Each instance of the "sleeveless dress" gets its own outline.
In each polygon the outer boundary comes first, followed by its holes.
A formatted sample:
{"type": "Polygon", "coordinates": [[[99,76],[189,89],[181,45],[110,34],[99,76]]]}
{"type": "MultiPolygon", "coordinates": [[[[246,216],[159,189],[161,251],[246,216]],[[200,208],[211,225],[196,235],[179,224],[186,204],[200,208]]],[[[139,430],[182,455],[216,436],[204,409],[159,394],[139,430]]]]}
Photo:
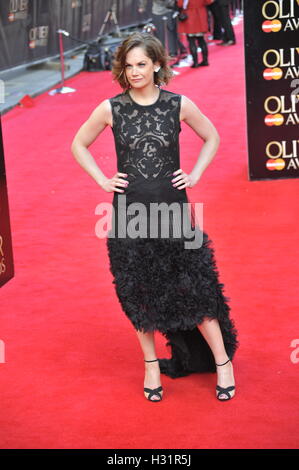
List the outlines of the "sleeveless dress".
{"type": "Polygon", "coordinates": [[[195,219],[193,207],[189,200],[185,189],[179,190],[172,185],[173,172],[180,168],[179,134],[181,130],[180,115],[181,95],[160,88],[158,98],[154,104],[140,105],[133,100],[128,90],[110,98],[113,121],[112,129],[117,157],[117,168],[119,172],[126,173],[129,184],[122,194],[114,191],[112,223],[106,240],[110,267],[117,296],[123,310],[136,330],[145,332],[158,331],[167,338],[171,353],[171,358],[159,359],[161,372],[173,378],[187,375],[194,372],[216,372],[215,361],[211,350],[197,326],[206,318],[218,318],[227,354],[232,358],[238,346],[237,331],[229,314],[228,298],[223,295],[224,285],[220,283],[213,248],[207,234],[201,230],[195,219]],[[153,217],[151,207],[162,204],[168,208],[174,204],[178,211],[165,211],[158,219],[153,217]],[[201,243],[187,249],[186,244],[196,229],[201,236],[201,243]],[[189,230],[182,230],[184,217],[189,223],[189,230]],[[151,226],[158,229],[152,237],[151,226]],[[179,211],[183,214],[181,218],[176,215],[179,211]],[[165,227],[168,231],[162,232],[165,227]]]}

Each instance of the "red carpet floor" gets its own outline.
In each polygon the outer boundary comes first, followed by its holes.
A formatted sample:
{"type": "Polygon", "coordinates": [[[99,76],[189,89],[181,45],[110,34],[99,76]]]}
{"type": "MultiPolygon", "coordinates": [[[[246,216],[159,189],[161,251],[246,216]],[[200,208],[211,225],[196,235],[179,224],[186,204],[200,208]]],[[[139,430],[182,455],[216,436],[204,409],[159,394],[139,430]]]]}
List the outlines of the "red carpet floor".
{"type": "MultiPolygon", "coordinates": [[[[134,330],[122,311],[115,294],[109,269],[105,241],[95,236],[96,206],[103,201],[112,202],[112,195],[101,190],[79,166],[71,155],[70,146],[77,129],[101,100],[122,91],[112,80],[110,72],[82,73],[68,81],[67,85],[76,88],[76,93],[51,97],[46,93],[35,99],[34,108],[16,108],[3,117],[3,122],[16,274],[14,279],[1,289],[0,339],[5,342],[5,363],[0,364],[1,400],[0,448],[212,448],[298,448],[299,409],[298,405],[299,363],[291,360],[293,340],[299,338],[298,309],[298,180],[248,182],[245,117],[245,94],[242,28],[240,24],[237,28],[237,46],[225,48],[210,45],[210,67],[199,69],[181,68],[167,89],[190,96],[218,128],[221,138],[221,145],[217,155],[196,187],[188,191],[192,201],[204,202],[204,228],[213,240],[220,274],[239,333],[240,346],[234,361],[237,390],[235,398],[226,404],[215,399],[216,374],[197,374],[175,380],[162,376],[165,393],[162,403],[150,403],[143,396],[144,362],[134,330]]],[[[107,129],[90,149],[105,174],[112,176],[116,171],[116,159],[111,129],[107,129]]],[[[202,141],[183,123],[181,137],[181,167],[188,172],[194,166],[202,141]]],[[[169,354],[162,336],[157,334],[157,346],[160,357],[169,354]]]]}

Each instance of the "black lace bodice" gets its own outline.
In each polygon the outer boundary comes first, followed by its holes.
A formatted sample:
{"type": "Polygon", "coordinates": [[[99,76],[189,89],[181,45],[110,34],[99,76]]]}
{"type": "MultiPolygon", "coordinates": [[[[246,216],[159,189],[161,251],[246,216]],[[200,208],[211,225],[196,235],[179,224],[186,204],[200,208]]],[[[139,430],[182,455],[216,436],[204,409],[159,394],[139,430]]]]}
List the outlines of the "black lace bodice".
{"type": "Polygon", "coordinates": [[[181,130],[179,117],[180,109],[181,95],[160,89],[160,94],[156,102],[150,105],[141,105],[133,101],[128,91],[110,99],[113,119],[113,131],[118,161],[118,171],[127,173],[130,177],[129,182],[140,178],[148,181],[163,177],[171,176],[174,171],[179,168],[179,134],[181,130]]]}
{"type": "Polygon", "coordinates": [[[135,102],[130,95],[129,90],[110,99],[112,111],[113,125],[112,129],[114,137],[117,156],[117,168],[119,172],[128,174],[127,180],[129,184],[124,193],[114,192],[113,203],[115,207],[119,202],[120,196],[126,195],[126,206],[132,203],[139,202],[147,205],[152,202],[165,202],[169,204],[173,202],[188,202],[185,189],[179,190],[172,185],[173,172],[180,168],[179,140],[179,134],[181,130],[179,115],[180,115],[181,95],[161,89],[156,103],[149,105],[141,105],[135,102]]]}

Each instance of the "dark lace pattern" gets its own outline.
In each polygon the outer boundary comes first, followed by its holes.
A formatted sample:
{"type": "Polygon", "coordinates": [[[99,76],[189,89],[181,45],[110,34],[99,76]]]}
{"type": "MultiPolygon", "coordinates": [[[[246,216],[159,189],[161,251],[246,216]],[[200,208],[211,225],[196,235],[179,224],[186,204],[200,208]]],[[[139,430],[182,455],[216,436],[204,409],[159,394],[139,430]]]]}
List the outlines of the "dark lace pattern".
{"type": "Polygon", "coordinates": [[[127,173],[133,181],[139,177],[149,181],[161,177],[169,177],[179,166],[179,155],[178,138],[181,128],[179,119],[181,96],[165,90],[160,89],[159,99],[154,104],[145,106],[135,103],[128,92],[120,94],[110,99],[113,117],[113,129],[118,159],[118,171],[127,173]]]}
{"type": "Polygon", "coordinates": [[[120,94],[110,99],[113,119],[113,131],[117,156],[118,171],[128,174],[127,180],[129,184],[124,193],[115,192],[113,200],[115,218],[113,222],[113,233],[118,233],[123,230],[135,216],[127,212],[125,218],[117,216],[121,208],[127,208],[132,203],[142,203],[146,208],[146,214],[142,221],[143,226],[147,226],[147,237],[150,232],[150,225],[154,224],[160,235],[162,224],[168,227],[169,237],[176,241],[178,232],[182,234],[179,218],[172,218],[172,214],[163,214],[163,221],[153,222],[150,218],[150,203],[157,203],[178,204],[181,220],[183,219],[184,204],[188,203],[186,189],[179,190],[172,185],[173,172],[180,168],[179,145],[179,134],[181,130],[179,115],[180,116],[181,96],[172,92],[160,89],[158,99],[152,105],[140,105],[133,100],[128,91],[120,94]],[[124,221],[121,229],[119,220],[124,221]]]}

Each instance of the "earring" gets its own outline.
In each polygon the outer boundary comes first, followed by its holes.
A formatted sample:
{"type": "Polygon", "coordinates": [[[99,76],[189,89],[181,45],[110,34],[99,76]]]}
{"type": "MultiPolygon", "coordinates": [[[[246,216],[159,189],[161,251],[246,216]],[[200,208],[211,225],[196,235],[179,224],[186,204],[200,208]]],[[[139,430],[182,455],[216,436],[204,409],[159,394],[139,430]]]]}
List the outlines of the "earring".
{"type": "Polygon", "coordinates": [[[153,71],[157,72],[155,73],[159,72],[159,71],[161,67],[159,67],[153,71]]]}

